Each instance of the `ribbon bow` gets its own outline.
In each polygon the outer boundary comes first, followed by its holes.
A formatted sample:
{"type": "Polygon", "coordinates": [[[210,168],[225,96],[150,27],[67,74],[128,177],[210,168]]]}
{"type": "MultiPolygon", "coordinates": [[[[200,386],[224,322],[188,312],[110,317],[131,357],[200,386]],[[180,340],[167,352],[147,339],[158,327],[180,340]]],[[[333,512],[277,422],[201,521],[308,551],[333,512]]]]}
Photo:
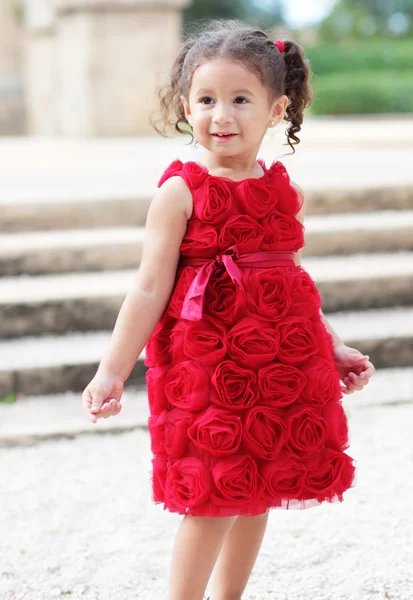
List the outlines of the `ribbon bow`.
{"type": "Polygon", "coordinates": [[[195,321],[200,320],[202,316],[205,293],[208,282],[213,272],[222,264],[223,264],[231,279],[243,289],[240,271],[234,260],[239,256],[237,246],[233,245],[223,252],[219,254],[213,259],[202,265],[191,284],[188,290],[184,300],[181,312],[181,317],[188,320],[195,321]]]}

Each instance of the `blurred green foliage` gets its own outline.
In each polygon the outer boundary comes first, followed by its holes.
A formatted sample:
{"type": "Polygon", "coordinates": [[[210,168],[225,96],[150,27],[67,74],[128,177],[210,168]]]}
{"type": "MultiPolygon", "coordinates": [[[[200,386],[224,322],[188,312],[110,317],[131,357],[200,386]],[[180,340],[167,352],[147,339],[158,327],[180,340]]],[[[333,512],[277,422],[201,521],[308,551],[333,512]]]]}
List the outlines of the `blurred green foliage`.
{"type": "Polygon", "coordinates": [[[316,98],[310,112],[314,115],[376,114],[381,113],[406,113],[413,112],[413,79],[410,73],[403,71],[377,71],[358,71],[351,74],[347,72],[337,73],[316,77],[313,83],[316,93],[316,98]]]}
{"type": "Polygon", "coordinates": [[[313,75],[312,84],[315,90],[315,99],[310,111],[312,115],[332,114],[336,115],[345,114],[413,113],[413,40],[404,39],[385,43],[376,40],[345,42],[333,44],[326,43],[310,48],[306,48],[306,56],[309,58],[313,75]]]}
{"type": "Polygon", "coordinates": [[[272,27],[275,25],[285,22],[283,15],[282,4],[279,0],[272,0],[272,2],[261,3],[259,0],[194,0],[183,12],[184,24],[189,25],[197,21],[205,19],[239,19],[244,21],[251,25],[257,25],[263,28],[272,27]]]}
{"type": "Polygon", "coordinates": [[[306,56],[310,60],[312,71],[317,75],[323,75],[336,72],[348,72],[352,73],[360,71],[373,70],[384,70],[409,71],[413,77],[413,40],[398,40],[387,44],[382,41],[374,40],[372,41],[352,41],[337,43],[325,43],[312,47],[306,48],[306,56]]]}
{"type": "Polygon", "coordinates": [[[320,25],[319,32],[322,39],[333,41],[345,38],[357,38],[366,39],[374,37],[383,38],[413,37],[413,0],[339,0],[334,7],[329,15],[320,25]]]}

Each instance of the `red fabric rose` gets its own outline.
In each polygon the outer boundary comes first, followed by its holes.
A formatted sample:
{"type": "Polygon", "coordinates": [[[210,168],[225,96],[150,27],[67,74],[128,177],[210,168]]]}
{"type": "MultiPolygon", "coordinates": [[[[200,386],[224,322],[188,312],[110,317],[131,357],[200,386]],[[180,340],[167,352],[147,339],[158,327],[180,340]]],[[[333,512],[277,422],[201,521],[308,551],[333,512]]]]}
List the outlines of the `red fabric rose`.
{"type": "Polygon", "coordinates": [[[197,447],[213,456],[219,457],[234,454],[238,449],[241,441],[242,429],[242,425],[240,417],[232,412],[223,410],[214,406],[211,406],[197,417],[193,424],[188,430],[188,435],[197,447]]]}
{"type": "Polygon", "coordinates": [[[194,360],[202,365],[216,365],[224,359],[226,352],[226,334],[225,330],[217,321],[213,322],[208,316],[204,316],[202,320],[198,321],[184,321],[178,322],[171,332],[171,351],[174,363],[178,363],[189,358],[194,360]]]}
{"type": "Polygon", "coordinates": [[[296,252],[304,246],[304,225],[294,217],[282,214],[274,209],[262,219],[262,223],[265,233],[261,248],[264,250],[272,250],[276,247],[277,250],[296,252]]]}
{"type": "Polygon", "coordinates": [[[158,454],[151,459],[152,467],[152,497],[155,503],[164,502],[164,494],[167,468],[166,464],[167,456],[164,452],[163,454],[158,454]]]}
{"type": "Polygon", "coordinates": [[[208,177],[194,195],[194,212],[199,219],[209,224],[218,224],[223,222],[230,216],[232,209],[232,204],[231,200],[232,196],[230,189],[225,181],[208,177]]]}
{"type": "Polygon", "coordinates": [[[182,514],[186,512],[186,509],[203,503],[207,501],[209,497],[211,489],[211,477],[206,466],[198,458],[190,457],[183,457],[170,466],[167,473],[165,488],[165,505],[172,511],[180,512],[182,514]]]}
{"type": "Polygon", "coordinates": [[[259,179],[247,179],[243,181],[237,186],[235,194],[238,202],[241,208],[254,219],[258,219],[264,216],[274,205],[273,192],[262,179],[258,178],[259,179]]]}
{"type": "Polygon", "coordinates": [[[169,456],[177,458],[182,457],[186,452],[188,444],[188,436],[187,431],[194,421],[196,414],[189,411],[178,408],[174,408],[168,412],[166,420],[164,432],[165,448],[164,448],[169,456]]]}
{"type": "Polygon", "coordinates": [[[259,472],[266,485],[264,496],[270,500],[273,506],[281,505],[281,499],[299,499],[301,498],[305,482],[306,469],[303,463],[292,454],[285,449],[283,449],[276,458],[270,461],[266,461],[262,463],[259,472]]]}
{"type": "Polygon", "coordinates": [[[347,417],[341,402],[333,401],[329,401],[323,408],[322,414],[328,425],[328,431],[326,445],[334,449],[343,451],[349,447],[350,443],[347,417]]]}
{"type": "Polygon", "coordinates": [[[294,405],[289,411],[286,417],[288,432],[288,439],[287,443],[288,447],[300,457],[304,459],[321,450],[325,445],[327,434],[328,425],[319,412],[311,407],[302,404],[300,405],[294,405]]]}
{"type": "Polygon", "coordinates": [[[247,368],[258,369],[268,364],[274,360],[278,353],[279,349],[279,336],[276,330],[267,325],[265,321],[246,316],[230,329],[227,335],[227,340],[228,352],[233,360],[238,364],[247,368]]]}
{"type": "Polygon", "coordinates": [[[165,387],[165,394],[170,403],[179,408],[191,411],[199,411],[204,409],[208,406],[209,400],[209,378],[208,374],[200,365],[193,361],[189,360],[178,363],[172,367],[166,375],[164,383],[165,387]]]}
{"type": "Polygon", "coordinates": [[[226,270],[220,268],[213,273],[207,285],[205,294],[204,311],[207,314],[228,326],[232,325],[244,311],[245,307],[245,295],[242,289],[231,279],[226,270]]]}
{"type": "Polygon", "coordinates": [[[333,365],[335,365],[334,350],[334,341],[332,335],[329,333],[324,324],[320,313],[316,313],[311,319],[313,330],[316,336],[318,341],[319,349],[318,354],[324,358],[328,361],[333,365]]]}
{"type": "Polygon", "coordinates": [[[258,401],[257,384],[256,375],[254,371],[241,367],[231,360],[223,360],[216,368],[211,378],[211,383],[215,392],[211,394],[210,401],[218,406],[232,410],[241,410],[249,408],[258,401]]]}
{"type": "Polygon", "coordinates": [[[307,379],[302,371],[290,365],[286,365],[279,363],[275,363],[267,366],[259,370],[258,375],[258,388],[261,396],[260,403],[268,403],[275,408],[281,409],[289,406],[295,402],[299,397],[306,385],[307,379]]]}
{"type": "Polygon", "coordinates": [[[165,365],[171,362],[170,343],[171,324],[166,324],[163,319],[159,321],[148,340],[145,347],[145,352],[144,365],[148,367],[153,367],[165,365]]]}
{"type": "Polygon", "coordinates": [[[248,309],[252,312],[270,319],[275,322],[283,318],[289,310],[291,303],[291,296],[289,279],[291,275],[283,267],[267,268],[259,272],[253,271],[249,278],[247,300],[248,309]]]}
{"type": "Polygon", "coordinates": [[[287,430],[284,415],[272,407],[263,405],[255,405],[246,414],[243,424],[243,433],[242,440],[246,451],[253,456],[259,459],[271,460],[277,456],[285,443],[287,430]]]}
{"type": "Polygon", "coordinates": [[[179,172],[180,172],[183,166],[183,162],[178,159],[176,159],[170,164],[164,172],[157,185],[157,187],[161,187],[162,184],[170,177],[175,175],[179,172]]]}
{"type": "Polygon", "coordinates": [[[317,353],[319,348],[318,341],[312,329],[312,322],[304,317],[296,316],[287,316],[277,324],[277,330],[280,336],[280,344],[277,359],[284,364],[297,365],[303,363],[311,356],[317,353]]]}
{"type": "Polygon", "coordinates": [[[214,258],[218,252],[218,237],[216,229],[212,226],[195,219],[188,221],[187,230],[180,246],[180,253],[185,256],[193,256],[203,258],[214,258]]]}
{"type": "Polygon", "coordinates": [[[337,401],[343,396],[340,384],[340,378],[333,364],[320,356],[313,356],[300,367],[307,378],[307,384],[304,389],[302,395],[307,402],[317,406],[322,406],[331,401],[337,401]]]}
{"type": "Polygon", "coordinates": [[[160,367],[153,367],[148,369],[145,374],[147,388],[149,409],[151,415],[159,415],[166,407],[167,399],[165,393],[165,378],[169,367],[167,366],[160,367]]]}
{"type": "Polygon", "coordinates": [[[165,450],[165,426],[168,414],[168,410],[164,410],[158,415],[153,415],[149,416],[148,421],[148,428],[150,435],[151,450],[153,454],[159,453],[163,453],[165,450]]]}
{"type": "Polygon", "coordinates": [[[182,169],[184,177],[187,181],[190,187],[194,188],[194,189],[198,188],[207,177],[208,173],[206,169],[201,165],[193,161],[189,161],[184,164],[182,169]]]}
{"type": "Polygon", "coordinates": [[[236,244],[240,253],[248,253],[258,251],[264,238],[265,233],[263,227],[255,220],[248,215],[236,215],[229,218],[221,230],[219,238],[219,246],[221,250],[225,250],[231,246],[236,244]]]}
{"type": "Polygon", "coordinates": [[[292,273],[290,271],[291,283],[291,303],[288,315],[300,315],[309,318],[320,312],[319,311],[322,305],[321,298],[315,283],[309,274],[300,266],[298,269],[294,269],[292,273]]]}
{"type": "Polygon", "coordinates": [[[354,485],[355,477],[355,461],[349,456],[343,452],[337,451],[330,448],[324,448],[321,452],[316,454],[309,460],[307,474],[304,491],[309,497],[314,497],[319,501],[339,499],[339,501],[343,501],[343,492],[354,485]]]}
{"type": "Polygon", "coordinates": [[[236,511],[246,505],[254,505],[261,496],[264,490],[264,483],[259,475],[257,465],[254,459],[248,455],[239,454],[220,459],[212,470],[212,477],[218,492],[210,494],[215,506],[220,507],[227,507],[236,511]]]}
{"type": "Polygon", "coordinates": [[[294,186],[291,185],[289,176],[284,166],[280,163],[275,163],[270,167],[268,185],[274,192],[274,198],[277,211],[285,215],[294,216],[300,211],[302,204],[302,200],[299,196],[297,191],[294,186]]]}
{"type": "Polygon", "coordinates": [[[177,274],[176,283],[174,288],[165,313],[171,318],[180,319],[183,302],[187,292],[192,282],[196,275],[197,271],[194,267],[188,265],[178,269],[177,274]]]}

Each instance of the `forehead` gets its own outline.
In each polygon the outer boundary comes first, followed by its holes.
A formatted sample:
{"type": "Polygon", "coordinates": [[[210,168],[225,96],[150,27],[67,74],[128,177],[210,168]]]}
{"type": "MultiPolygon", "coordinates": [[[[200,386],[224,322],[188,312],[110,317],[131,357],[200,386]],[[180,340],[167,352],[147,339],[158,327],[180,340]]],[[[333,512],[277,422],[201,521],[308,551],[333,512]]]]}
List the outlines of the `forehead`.
{"type": "Polygon", "coordinates": [[[191,88],[191,95],[196,94],[201,90],[207,90],[217,92],[231,92],[243,89],[245,94],[247,90],[257,95],[262,94],[265,89],[257,75],[239,63],[223,59],[215,59],[207,62],[199,66],[193,73],[191,88]]]}

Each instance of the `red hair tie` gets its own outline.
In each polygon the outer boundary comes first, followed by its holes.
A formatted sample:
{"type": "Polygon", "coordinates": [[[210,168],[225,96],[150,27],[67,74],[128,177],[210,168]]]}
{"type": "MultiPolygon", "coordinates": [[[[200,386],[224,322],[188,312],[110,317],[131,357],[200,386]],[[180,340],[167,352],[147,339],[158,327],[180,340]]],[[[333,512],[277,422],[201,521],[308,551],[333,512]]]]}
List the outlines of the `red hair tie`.
{"type": "Polygon", "coordinates": [[[273,43],[277,46],[281,53],[283,53],[285,49],[285,43],[282,41],[281,40],[277,40],[277,41],[273,43]]]}

